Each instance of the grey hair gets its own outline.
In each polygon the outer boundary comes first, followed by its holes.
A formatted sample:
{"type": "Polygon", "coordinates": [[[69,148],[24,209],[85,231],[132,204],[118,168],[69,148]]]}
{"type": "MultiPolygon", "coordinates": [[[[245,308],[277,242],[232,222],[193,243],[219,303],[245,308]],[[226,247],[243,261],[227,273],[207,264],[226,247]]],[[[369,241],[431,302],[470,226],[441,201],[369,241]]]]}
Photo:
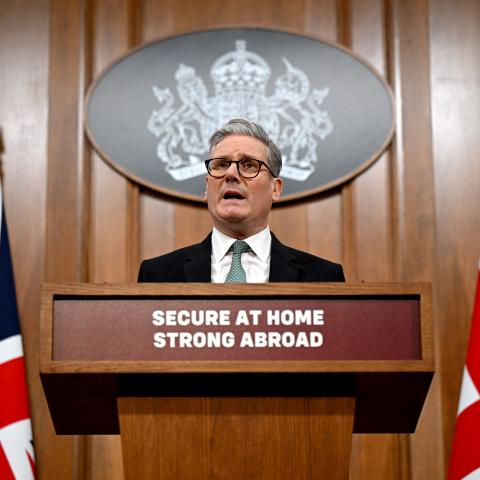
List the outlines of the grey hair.
{"type": "Polygon", "coordinates": [[[269,136],[262,126],[257,123],[245,119],[238,118],[232,119],[225,125],[213,133],[209,140],[210,154],[212,152],[216,145],[229,135],[243,135],[252,137],[258,139],[267,146],[269,166],[275,177],[279,177],[282,166],[282,158],[280,150],[278,147],[269,136]]]}

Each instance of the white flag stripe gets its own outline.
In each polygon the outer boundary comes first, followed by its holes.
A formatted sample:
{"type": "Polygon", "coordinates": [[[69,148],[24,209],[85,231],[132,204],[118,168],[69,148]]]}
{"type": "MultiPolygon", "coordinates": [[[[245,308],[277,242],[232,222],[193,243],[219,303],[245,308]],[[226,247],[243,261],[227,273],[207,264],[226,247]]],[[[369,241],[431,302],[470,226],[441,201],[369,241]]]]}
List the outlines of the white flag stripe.
{"type": "Polygon", "coordinates": [[[466,476],[461,479],[464,480],[480,480],[480,468],[477,469],[471,472],[466,476]]]}
{"type": "Polygon", "coordinates": [[[4,363],[23,356],[23,352],[22,339],[20,333],[7,338],[0,341],[0,365],[4,363]]]}
{"type": "Polygon", "coordinates": [[[458,409],[457,416],[461,414],[464,410],[477,401],[480,400],[480,395],[473,382],[469,373],[467,366],[465,366],[464,369],[462,381],[461,391],[458,409]]]}
{"type": "Polygon", "coordinates": [[[0,443],[7,458],[7,460],[16,480],[34,480],[32,469],[27,453],[34,459],[33,447],[31,442],[32,438],[32,433],[30,419],[25,419],[6,426],[0,430],[0,443]]]}

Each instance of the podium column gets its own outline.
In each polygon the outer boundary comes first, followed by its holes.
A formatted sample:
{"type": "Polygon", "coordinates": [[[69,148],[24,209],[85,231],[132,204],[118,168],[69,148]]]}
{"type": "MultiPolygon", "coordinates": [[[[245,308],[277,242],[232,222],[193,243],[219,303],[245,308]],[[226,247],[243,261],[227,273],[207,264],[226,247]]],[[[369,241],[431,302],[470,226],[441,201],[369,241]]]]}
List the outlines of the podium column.
{"type": "Polygon", "coordinates": [[[262,480],[321,479],[348,479],[352,437],[355,401],[354,397],[293,398],[239,397],[194,397],[158,398],[120,397],[118,403],[122,447],[126,479],[155,478],[161,480],[203,480],[226,479],[232,480],[257,479],[262,480]]]}

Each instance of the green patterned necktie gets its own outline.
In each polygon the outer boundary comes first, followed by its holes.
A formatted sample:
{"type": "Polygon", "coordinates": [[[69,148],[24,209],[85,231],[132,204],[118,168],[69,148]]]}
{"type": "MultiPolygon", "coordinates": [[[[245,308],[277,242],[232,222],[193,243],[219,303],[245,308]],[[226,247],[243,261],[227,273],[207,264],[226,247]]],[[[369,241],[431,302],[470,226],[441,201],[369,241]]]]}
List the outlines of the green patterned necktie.
{"type": "Polygon", "coordinates": [[[231,267],[229,272],[226,278],[225,283],[246,283],[246,273],[241,263],[241,254],[248,251],[250,248],[246,242],[242,240],[236,240],[233,244],[231,248],[233,251],[231,267]]]}

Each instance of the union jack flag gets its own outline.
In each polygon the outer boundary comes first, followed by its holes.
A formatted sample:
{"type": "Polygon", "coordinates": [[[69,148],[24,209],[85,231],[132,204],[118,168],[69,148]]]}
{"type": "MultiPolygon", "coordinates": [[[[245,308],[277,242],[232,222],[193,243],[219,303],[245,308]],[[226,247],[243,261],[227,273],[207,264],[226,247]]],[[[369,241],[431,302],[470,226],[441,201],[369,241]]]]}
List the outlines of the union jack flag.
{"type": "Polygon", "coordinates": [[[480,480],[480,264],[477,279],[477,286],[469,341],[466,361],[464,369],[454,437],[447,480],[480,480]]]}
{"type": "Polygon", "coordinates": [[[22,341],[19,326],[12,267],[2,199],[2,188],[0,184],[0,315],[0,480],[27,480],[35,478],[35,467],[31,425],[22,341]]]}

